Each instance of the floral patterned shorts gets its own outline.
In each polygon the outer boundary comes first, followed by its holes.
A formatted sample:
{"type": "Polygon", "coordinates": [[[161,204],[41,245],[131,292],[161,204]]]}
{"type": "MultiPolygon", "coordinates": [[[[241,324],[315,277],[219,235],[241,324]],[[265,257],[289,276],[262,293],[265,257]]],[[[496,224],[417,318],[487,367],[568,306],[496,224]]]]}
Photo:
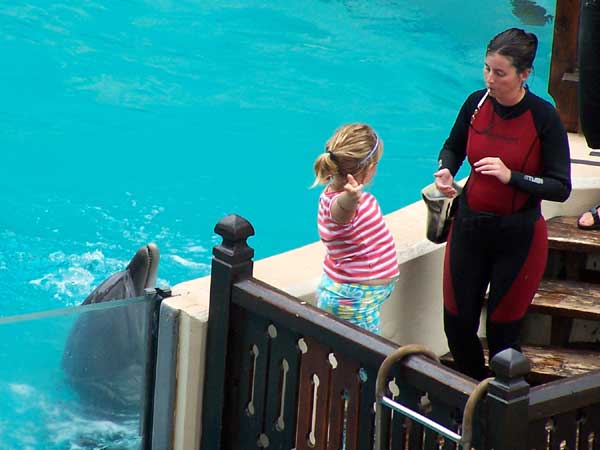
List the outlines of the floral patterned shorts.
{"type": "Polygon", "coordinates": [[[337,283],[324,273],[317,289],[317,306],[337,316],[374,333],[379,334],[380,324],[380,310],[383,303],[391,294],[395,285],[395,281],[384,285],[371,285],[355,283],[337,283]]]}

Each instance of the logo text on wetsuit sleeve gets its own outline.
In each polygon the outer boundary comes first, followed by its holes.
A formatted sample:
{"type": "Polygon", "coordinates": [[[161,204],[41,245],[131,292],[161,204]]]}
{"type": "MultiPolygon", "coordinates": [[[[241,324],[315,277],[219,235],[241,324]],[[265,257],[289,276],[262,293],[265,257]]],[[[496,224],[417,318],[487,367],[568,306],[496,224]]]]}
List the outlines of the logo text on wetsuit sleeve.
{"type": "Polygon", "coordinates": [[[527,181],[532,182],[538,184],[543,184],[543,178],[530,176],[531,175],[524,175],[524,179],[527,181]]]}

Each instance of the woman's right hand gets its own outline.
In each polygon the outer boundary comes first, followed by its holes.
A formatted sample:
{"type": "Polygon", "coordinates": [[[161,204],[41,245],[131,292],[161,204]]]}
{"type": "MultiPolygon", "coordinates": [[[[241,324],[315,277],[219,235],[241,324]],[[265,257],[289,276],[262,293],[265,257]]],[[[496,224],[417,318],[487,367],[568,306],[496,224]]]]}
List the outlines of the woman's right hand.
{"type": "Polygon", "coordinates": [[[438,190],[447,197],[452,198],[457,195],[457,190],[453,187],[453,183],[454,177],[447,168],[443,168],[438,171],[434,173],[435,181],[435,185],[438,190]]]}

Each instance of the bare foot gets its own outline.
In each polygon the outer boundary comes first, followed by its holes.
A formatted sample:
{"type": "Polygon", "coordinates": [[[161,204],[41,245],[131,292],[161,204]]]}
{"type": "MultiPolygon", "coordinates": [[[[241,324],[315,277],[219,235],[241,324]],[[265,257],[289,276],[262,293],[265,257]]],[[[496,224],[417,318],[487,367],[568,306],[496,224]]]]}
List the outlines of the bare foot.
{"type": "MultiPolygon", "coordinates": [[[[587,211],[581,215],[578,221],[580,225],[585,226],[590,226],[594,225],[594,220],[592,215],[590,211],[587,211]]],[[[600,208],[599,207],[597,211],[600,215],[600,208]]]]}

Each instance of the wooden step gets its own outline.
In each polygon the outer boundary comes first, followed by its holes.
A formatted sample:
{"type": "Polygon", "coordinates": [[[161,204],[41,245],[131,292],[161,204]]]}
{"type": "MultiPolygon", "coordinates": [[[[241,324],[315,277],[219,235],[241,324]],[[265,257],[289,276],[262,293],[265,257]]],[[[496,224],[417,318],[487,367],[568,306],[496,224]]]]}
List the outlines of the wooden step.
{"type": "MultiPolygon", "coordinates": [[[[531,370],[528,379],[536,384],[543,383],[559,378],[563,378],[570,377],[587,373],[591,371],[600,370],[600,353],[588,350],[583,350],[567,349],[559,347],[523,346],[522,351],[529,361],[531,366],[531,370]]],[[[448,366],[454,367],[455,365],[451,353],[441,356],[441,361],[448,366]]],[[[484,344],[484,349],[486,361],[488,360],[488,351],[484,344]]]]}
{"type": "Polygon", "coordinates": [[[596,370],[600,370],[600,353],[587,350],[579,350],[556,347],[528,346],[522,346],[523,354],[529,359],[533,373],[550,378],[564,378],[582,374],[596,370]]]}
{"type": "Polygon", "coordinates": [[[600,321],[600,285],[592,283],[577,282],[562,280],[543,280],[540,285],[531,305],[528,311],[552,315],[556,316],[600,321]]]}
{"type": "Polygon", "coordinates": [[[558,216],[547,220],[549,249],[564,250],[582,253],[592,252],[596,252],[600,253],[600,230],[580,230],[577,226],[578,216],[558,216]]]}

